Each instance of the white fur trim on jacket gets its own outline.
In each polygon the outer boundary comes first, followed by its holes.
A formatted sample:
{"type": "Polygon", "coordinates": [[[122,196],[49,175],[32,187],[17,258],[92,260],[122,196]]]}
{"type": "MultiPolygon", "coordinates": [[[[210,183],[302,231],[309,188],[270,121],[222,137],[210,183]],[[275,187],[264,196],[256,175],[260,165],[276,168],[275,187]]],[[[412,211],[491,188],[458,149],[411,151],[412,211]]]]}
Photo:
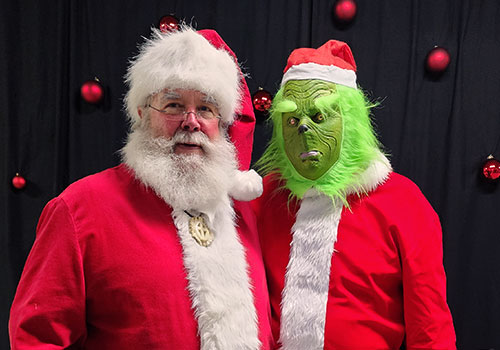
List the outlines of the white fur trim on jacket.
{"type": "Polygon", "coordinates": [[[361,194],[370,192],[374,190],[380,185],[386,181],[388,177],[392,170],[392,166],[386,156],[379,152],[378,157],[373,160],[364,172],[357,176],[355,183],[347,188],[346,193],[351,194],[357,193],[361,194]]]}
{"type": "Polygon", "coordinates": [[[156,29],[152,29],[152,37],[143,44],[138,55],[130,64],[126,77],[126,82],[129,86],[129,90],[125,98],[126,110],[133,127],[140,119],[136,108],[145,105],[148,96],[164,89],[194,89],[214,98],[216,102],[223,121],[228,124],[233,123],[235,110],[239,106],[240,96],[240,74],[238,65],[229,53],[222,49],[217,49],[206,39],[190,27],[184,26],[179,31],[164,33],[156,29]]]}
{"type": "Polygon", "coordinates": [[[258,330],[257,317],[251,283],[249,279],[244,247],[241,243],[233,221],[234,213],[229,198],[226,203],[220,203],[215,210],[214,218],[207,223],[216,238],[209,247],[199,246],[190,234],[188,226],[189,216],[182,210],[174,210],[172,214],[183,249],[184,265],[187,271],[188,287],[191,296],[192,304],[198,324],[201,345],[200,350],[252,350],[260,348],[261,343],[258,337],[258,330]]]}
{"type": "Polygon", "coordinates": [[[291,244],[290,257],[285,276],[285,284],[282,295],[280,342],[284,350],[302,350],[306,349],[315,350],[323,349],[326,313],[332,256],[337,235],[337,230],[342,210],[342,205],[340,201],[334,205],[331,198],[318,193],[314,190],[309,190],[305,195],[296,216],[296,221],[292,228],[293,239],[291,244]]]}
{"type": "MultiPolygon", "coordinates": [[[[285,284],[282,295],[280,342],[283,350],[319,350],[324,348],[324,335],[331,268],[331,262],[338,231],[343,206],[340,201],[333,202],[330,197],[311,189],[304,196],[296,216],[296,220],[292,228],[292,240],[289,260],[285,276],[285,284]]],[[[372,191],[387,179],[392,169],[386,157],[381,152],[378,158],[374,160],[366,170],[358,177],[356,185],[348,189],[347,193],[366,193],[372,191]]]]}

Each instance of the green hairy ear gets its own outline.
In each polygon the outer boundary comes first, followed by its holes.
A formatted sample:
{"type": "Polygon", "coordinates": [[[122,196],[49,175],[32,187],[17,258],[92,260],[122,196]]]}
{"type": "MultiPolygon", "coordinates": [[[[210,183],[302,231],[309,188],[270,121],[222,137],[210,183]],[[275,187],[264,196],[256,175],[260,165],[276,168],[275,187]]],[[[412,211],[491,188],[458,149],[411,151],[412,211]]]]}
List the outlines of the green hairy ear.
{"type": "Polygon", "coordinates": [[[283,97],[283,86],[277,93],[273,101],[269,119],[273,126],[273,132],[267,148],[261,158],[257,161],[256,166],[261,175],[276,174],[285,182],[284,187],[290,190],[292,196],[301,199],[307,190],[313,188],[331,197],[340,199],[346,204],[347,189],[356,184],[357,176],[365,170],[373,159],[377,157],[379,153],[380,145],[377,139],[370,121],[370,109],[376,105],[369,102],[361,90],[347,87],[337,84],[335,91],[331,95],[319,97],[313,102],[323,114],[328,115],[340,112],[342,119],[343,134],[339,159],[326,173],[316,180],[311,180],[303,177],[294,168],[285,153],[282,129],[282,114],[289,110],[283,106],[290,106],[295,103],[283,97]]]}

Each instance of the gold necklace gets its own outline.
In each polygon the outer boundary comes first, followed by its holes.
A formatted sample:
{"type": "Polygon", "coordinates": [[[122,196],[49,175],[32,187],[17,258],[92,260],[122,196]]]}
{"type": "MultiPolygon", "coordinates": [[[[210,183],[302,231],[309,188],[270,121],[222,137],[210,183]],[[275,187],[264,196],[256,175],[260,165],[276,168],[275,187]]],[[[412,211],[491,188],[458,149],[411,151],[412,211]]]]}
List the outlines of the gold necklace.
{"type": "Polygon", "coordinates": [[[189,222],[189,233],[197,243],[201,246],[206,247],[210,246],[214,239],[214,234],[211,232],[204,219],[201,215],[197,216],[191,215],[188,211],[184,210],[185,213],[190,217],[189,222]]]}

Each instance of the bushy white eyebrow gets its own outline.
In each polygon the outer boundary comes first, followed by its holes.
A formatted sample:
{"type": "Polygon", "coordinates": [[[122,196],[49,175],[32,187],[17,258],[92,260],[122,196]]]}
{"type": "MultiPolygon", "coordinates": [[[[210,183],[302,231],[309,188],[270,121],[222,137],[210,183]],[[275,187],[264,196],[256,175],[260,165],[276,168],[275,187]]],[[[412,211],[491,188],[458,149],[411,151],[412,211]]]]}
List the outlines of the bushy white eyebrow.
{"type": "MultiPolygon", "coordinates": [[[[161,101],[172,100],[179,100],[182,98],[180,94],[174,91],[166,91],[161,94],[161,101]]],[[[211,96],[203,95],[201,99],[202,102],[205,103],[210,104],[218,108],[218,106],[217,102],[215,98],[211,96]]]]}
{"type": "Polygon", "coordinates": [[[176,99],[180,99],[181,98],[180,94],[177,93],[173,91],[167,91],[163,93],[161,97],[162,100],[176,99]]]}
{"type": "Polygon", "coordinates": [[[218,107],[218,106],[217,102],[215,98],[211,96],[204,95],[202,99],[202,102],[210,104],[214,106],[218,107]]]}

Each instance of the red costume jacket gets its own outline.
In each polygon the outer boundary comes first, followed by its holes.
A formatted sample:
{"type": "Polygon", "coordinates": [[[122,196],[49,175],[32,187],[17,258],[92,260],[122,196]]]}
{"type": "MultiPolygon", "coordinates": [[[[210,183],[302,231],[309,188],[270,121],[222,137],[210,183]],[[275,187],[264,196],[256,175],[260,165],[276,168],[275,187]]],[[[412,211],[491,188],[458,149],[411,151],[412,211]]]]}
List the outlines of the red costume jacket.
{"type": "MultiPolygon", "coordinates": [[[[285,332],[294,331],[284,337],[293,338],[300,334],[312,344],[320,343],[327,350],[398,349],[406,342],[406,349],[455,349],[455,335],[451,315],[446,302],[446,282],[442,259],[442,239],[439,219],[416,185],[406,178],[392,172],[385,181],[367,195],[348,197],[350,208],[340,206],[337,224],[324,228],[321,202],[329,199],[323,195],[309,197],[309,212],[298,213],[305,206],[304,201],[289,200],[289,191],[280,187],[284,185],[271,176],[264,179],[264,193],[256,203],[259,231],[270,293],[272,316],[272,330],[276,340],[280,339],[280,328],[284,328],[282,314],[285,307],[292,316],[288,318],[285,332]],[[317,260],[324,245],[321,239],[314,238],[314,233],[323,230],[337,230],[336,241],[327,254],[327,261],[331,264],[324,289],[319,284],[317,272],[311,262],[317,260]],[[304,224],[308,229],[303,242],[295,241],[296,231],[304,230],[304,224]],[[310,325],[319,321],[317,332],[310,325]],[[296,286],[287,289],[287,284],[296,286]],[[316,205],[318,210],[311,210],[316,205]]],[[[291,345],[283,349],[296,348],[291,345]]]]}
{"type": "MultiPolygon", "coordinates": [[[[98,349],[162,349],[191,350],[200,349],[199,329],[194,313],[183,258],[183,250],[171,214],[171,208],[152,191],[146,188],[122,165],[81,180],[73,184],[46,206],[40,218],[35,242],[26,264],[12,307],[9,329],[13,349],[61,349],[65,348],[98,349]]],[[[247,202],[235,202],[234,206],[237,217],[237,232],[245,250],[258,324],[258,336],[264,350],[271,347],[271,333],[269,323],[269,302],[254,214],[247,202]]]]}

